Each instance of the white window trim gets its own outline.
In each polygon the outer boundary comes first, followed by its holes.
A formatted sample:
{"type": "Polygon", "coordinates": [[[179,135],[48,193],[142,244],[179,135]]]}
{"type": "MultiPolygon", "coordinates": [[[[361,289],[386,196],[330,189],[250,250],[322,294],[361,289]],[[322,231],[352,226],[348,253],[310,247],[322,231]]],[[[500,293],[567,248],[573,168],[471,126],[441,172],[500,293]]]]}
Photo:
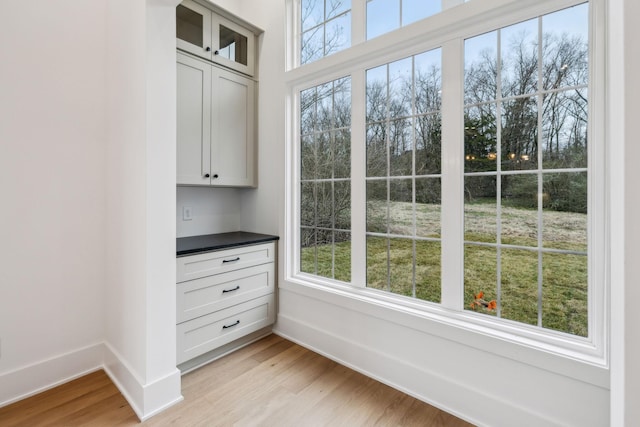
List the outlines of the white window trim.
{"type": "MultiPolygon", "coordinates": [[[[444,46],[464,43],[463,39],[584,2],[580,0],[473,0],[419,22],[366,42],[354,43],[352,47],[298,68],[290,68],[285,77],[288,88],[286,162],[286,199],[284,277],[283,288],[340,305],[348,298],[350,308],[364,313],[379,312],[381,307],[397,314],[398,323],[491,352],[525,361],[530,356],[539,367],[541,353],[547,357],[542,364],[547,369],[608,388],[608,377],[602,373],[608,368],[608,291],[611,272],[607,270],[609,255],[606,220],[610,207],[606,195],[609,181],[605,163],[608,153],[604,143],[607,130],[604,118],[606,113],[605,78],[606,67],[605,0],[591,0],[590,13],[591,26],[589,106],[591,115],[600,119],[590,121],[590,136],[589,169],[590,195],[596,194],[599,200],[589,199],[589,281],[589,339],[463,311],[463,209],[442,214],[442,272],[442,303],[438,305],[407,299],[366,287],[362,264],[366,259],[366,243],[355,238],[365,234],[366,212],[352,211],[352,286],[299,272],[296,250],[299,246],[298,218],[298,95],[301,90],[342,77],[352,76],[352,141],[364,141],[365,70],[435,48],[443,47],[443,92],[451,95],[443,98],[442,114],[456,118],[443,125],[443,140],[454,139],[462,141],[462,90],[463,56],[444,46]],[[582,362],[581,367],[567,369],[567,361],[582,362]],[[444,73],[445,62],[459,75],[444,73]]],[[[443,150],[442,175],[450,178],[442,181],[442,204],[459,205],[460,201],[451,200],[459,197],[463,183],[462,167],[463,144],[451,144],[451,149],[443,150]]],[[[365,206],[365,144],[352,144],[352,206],[365,206]]],[[[354,0],[351,11],[364,10],[364,0],[354,0]]],[[[288,0],[287,9],[291,18],[297,1],[288,0]]],[[[294,63],[289,45],[288,67],[294,63]]]]}

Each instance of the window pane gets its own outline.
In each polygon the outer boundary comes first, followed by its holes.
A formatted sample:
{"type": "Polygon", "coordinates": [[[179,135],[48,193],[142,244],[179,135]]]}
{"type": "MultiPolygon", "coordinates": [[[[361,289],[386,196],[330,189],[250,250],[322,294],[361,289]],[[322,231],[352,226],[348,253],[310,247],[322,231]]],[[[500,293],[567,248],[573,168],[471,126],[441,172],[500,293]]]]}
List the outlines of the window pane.
{"type": "Polygon", "coordinates": [[[337,52],[351,46],[351,13],[347,13],[337,17],[327,22],[325,33],[325,56],[337,52]]]}
{"type": "Polygon", "coordinates": [[[406,117],[412,114],[413,87],[412,76],[413,63],[411,57],[388,64],[389,66],[389,116],[397,118],[406,117]]]}
{"type": "Polygon", "coordinates": [[[538,174],[527,174],[525,175],[510,175],[502,176],[501,183],[501,240],[503,244],[538,247],[538,174]]]}
{"type": "Polygon", "coordinates": [[[383,122],[381,123],[377,123],[367,126],[367,176],[370,177],[387,175],[387,146],[386,142],[387,132],[387,124],[383,122]]]}
{"type": "Polygon", "coordinates": [[[416,188],[415,193],[416,202],[415,206],[416,224],[416,228],[415,235],[419,237],[426,237],[437,238],[441,237],[441,184],[439,178],[423,178],[414,180],[416,188]]]}
{"type": "Polygon", "coordinates": [[[333,201],[334,207],[333,209],[335,217],[335,229],[350,230],[351,228],[351,185],[350,181],[339,181],[334,183],[334,197],[333,201]]]}
{"type": "Polygon", "coordinates": [[[417,117],[414,119],[415,125],[415,174],[420,175],[437,174],[441,173],[441,114],[437,113],[417,117]]]}
{"type": "Polygon", "coordinates": [[[441,106],[441,49],[437,49],[414,56],[415,103],[416,113],[421,114],[440,110],[441,106]]]}
{"type": "Polygon", "coordinates": [[[413,248],[413,240],[407,239],[389,239],[389,274],[390,292],[397,294],[412,297],[414,296],[413,284],[414,282],[414,272],[413,263],[414,259],[413,248]]]}
{"type": "Polygon", "coordinates": [[[496,100],[497,93],[497,32],[495,31],[465,40],[465,104],[472,104],[496,100]]]}
{"type": "Polygon", "coordinates": [[[367,236],[366,242],[367,250],[367,287],[382,290],[388,290],[388,239],[379,237],[367,236]]]}
{"type": "Polygon", "coordinates": [[[334,266],[335,264],[334,278],[348,283],[351,279],[351,233],[347,232],[340,232],[336,231],[334,234],[335,241],[334,254],[334,266]]]}
{"type": "Polygon", "coordinates": [[[389,233],[394,234],[412,236],[414,233],[414,216],[412,198],[412,180],[408,179],[394,179],[389,182],[389,199],[389,223],[388,227],[389,233]]]}
{"type": "Polygon", "coordinates": [[[351,9],[351,0],[326,0],[326,19],[330,19],[343,13],[351,9]]]}
{"type": "Polygon", "coordinates": [[[588,2],[561,11],[546,15],[542,17],[543,44],[543,84],[545,89],[555,89],[588,84],[588,2]]]}
{"type": "Polygon", "coordinates": [[[324,0],[301,0],[301,16],[302,30],[305,31],[320,24],[324,21],[324,0]]]}
{"type": "Polygon", "coordinates": [[[316,226],[324,228],[333,228],[333,215],[332,184],[331,182],[318,182],[316,185],[316,226]]]}
{"type": "Polygon", "coordinates": [[[351,83],[349,78],[337,80],[334,84],[334,127],[339,128],[350,127],[351,123],[351,83]]]}
{"type": "Polygon", "coordinates": [[[305,273],[316,274],[316,239],[315,235],[316,233],[315,229],[301,228],[300,233],[300,270],[305,273]]]}
{"type": "Polygon", "coordinates": [[[547,248],[562,249],[587,252],[587,199],[588,195],[587,180],[587,172],[582,173],[569,173],[545,174],[543,180],[543,246],[547,248]]]}
{"type": "Polygon", "coordinates": [[[301,185],[301,215],[300,224],[303,226],[315,226],[315,210],[316,184],[312,182],[302,182],[301,185]]]}
{"type": "Polygon", "coordinates": [[[497,170],[497,129],[496,108],[495,104],[484,104],[484,105],[472,107],[466,109],[464,118],[465,122],[464,136],[465,150],[465,172],[492,171],[497,170]]]}
{"type": "Polygon", "coordinates": [[[324,56],[324,26],[319,26],[302,33],[301,48],[301,64],[305,64],[319,59],[324,56]]]}
{"type": "Polygon", "coordinates": [[[492,301],[496,301],[497,297],[497,252],[496,248],[473,245],[465,245],[464,254],[464,308],[469,309],[487,314],[496,315],[497,309],[488,305],[492,301]]]}
{"type": "Polygon", "coordinates": [[[501,282],[501,294],[500,309],[501,317],[520,322],[533,325],[538,325],[538,251],[501,249],[501,266],[500,270],[501,282]]]}
{"type": "Polygon", "coordinates": [[[367,38],[368,40],[393,30],[400,27],[400,0],[367,0],[367,38]]]}
{"type": "Polygon", "coordinates": [[[587,162],[588,97],[586,89],[580,89],[552,93],[545,95],[543,103],[543,167],[547,169],[568,168],[587,168],[587,162]]]}
{"type": "Polygon", "coordinates": [[[388,204],[387,203],[387,180],[373,180],[366,183],[367,193],[367,232],[387,233],[388,204]]]}
{"type": "Polygon", "coordinates": [[[387,99],[388,95],[387,86],[387,66],[385,65],[379,67],[367,70],[366,75],[367,82],[366,93],[367,115],[366,119],[367,123],[375,122],[385,120],[387,117],[387,99]]]}
{"type": "Polygon", "coordinates": [[[316,255],[317,258],[316,265],[317,270],[315,274],[322,277],[333,278],[333,232],[329,230],[317,230],[316,233],[317,238],[316,255]]]}
{"type": "Polygon", "coordinates": [[[419,241],[415,241],[416,248],[415,283],[415,297],[422,300],[438,303],[441,301],[441,243],[437,241],[419,241]]]}
{"type": "Polygon", "coordinates": [[[441,0],[402,0],[402,25],[404,26],[440,12],[441,10],[441,0]]]}
{"type": "Polygon", "coordinates": [[[587,256],[577,255],[544,253],[543,258],[543,281],[542,326],[546,328],[560,331],[584,337],[588,336],[588,261],[587,256]]]}
{"type": "Polygon", "coordinates": [[[512,170],[537,169],[538,165],[538,117],[537,98],[535,97],[513,99],[502,103],[502,125],[501,144],[502,170],[512,170]]]}
{"type": "Polygon", "coordinates": [[[496,176],[472,176],[470,177],[465,177],[464,187],[465,197],[465,210],[464,214],[465,232],[465,241],[476,242],[490,242],[495,243],[497,238],[497,218],[496,195],[496,176]]]}
{"type": "Polygon", "coordinates": [[[300,97],[300,109],[301,135],[307,135],[314,131],[314,129],[316,118],[316,110],[317,106],[316,89],[312,88],[301,92],[300,97]]]}
{"type": "Polygon", "coordinates": [[[413,168],[413,125],[411,119],[401,119],[399,120],[394,120],[389,123],[389,146],[390,174],[393,176],[404,176],[411,175],[413,168]]]}
{"type": "Polygon", "coordinates": [[[501,56],[502,60],[501,77],[502,93],[504,97],[533,93],[537,91],[538,75],[538,19],[533,19],[500,30],[501,44],[501,56]]]}
{"type": "Polygon", "coordinates": [[[301,137],[301,179],[306,180],[317,178],[317,173],[316,144],[314,138],[314,134],[301,137]]]}
{"type": "Polygon", "coordinates": [[[316,178],[321,179],[329,179],[332,177],[333,165],[333,159],[331,147],[331,132],[323,132],[318,134],[317,133],[315,138],[316,144],[317,170],[317,174],[316,178]]]}
{"type": "Polygon", "coordinates": [[[333,156],[334,178],[346,178],[350,176],[351,162],[350,148],[351,144],[350,130],[342,129],[337,131],[333,132],[333,156]]]}

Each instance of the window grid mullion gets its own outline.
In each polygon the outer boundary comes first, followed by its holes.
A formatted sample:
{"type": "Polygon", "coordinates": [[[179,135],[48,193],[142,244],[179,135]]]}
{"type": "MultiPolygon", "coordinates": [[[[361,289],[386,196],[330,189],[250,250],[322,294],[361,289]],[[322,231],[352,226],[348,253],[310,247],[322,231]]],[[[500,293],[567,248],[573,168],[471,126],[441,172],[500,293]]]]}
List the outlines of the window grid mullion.
{"type": "Polygon", "coordinates": [[[538,17],[538,44],[537,48],[538,64],[537,100],[537,131],[538,135],[537,142],[537,158],[538,166],[537,170],[538,188],[538,213],[537,223],[538,267],[537,296],[538,320],[537,318],[538,326],[542,328],[543,292],[543,226],[543,173],[542,175],[543,163],[543,101],[542,101],[544,89],[543,78],[543,32],[542,17],[538,17]]]}

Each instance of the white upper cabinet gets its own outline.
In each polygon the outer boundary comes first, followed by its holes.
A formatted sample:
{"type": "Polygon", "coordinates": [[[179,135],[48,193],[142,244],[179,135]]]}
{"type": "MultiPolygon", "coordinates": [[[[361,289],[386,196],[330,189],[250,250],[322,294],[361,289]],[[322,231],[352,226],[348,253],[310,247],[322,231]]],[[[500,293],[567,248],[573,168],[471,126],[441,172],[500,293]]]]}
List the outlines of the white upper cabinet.
{"type": "Polygon", "coordinates": [[[253,77],[255,71],[255,34],[250,28],[243,26],[200,4],[191,0],[184,0],[176,9],[176,24],[177,48],[253,77]]]}
{"type": "Polygon", "coordinates": [[[203,185],[231,187],[256,187],[255,158],[255,81],[232,71],[218,67],[189,55],[178,53],[177,58],[177,185],[203,185]]]}

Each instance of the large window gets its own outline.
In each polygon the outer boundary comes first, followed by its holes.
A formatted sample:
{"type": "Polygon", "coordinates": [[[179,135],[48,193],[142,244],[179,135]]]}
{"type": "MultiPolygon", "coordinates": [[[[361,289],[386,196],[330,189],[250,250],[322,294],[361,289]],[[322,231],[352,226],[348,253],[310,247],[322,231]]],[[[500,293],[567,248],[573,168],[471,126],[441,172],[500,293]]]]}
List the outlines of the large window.
{"type": "MultiPolygon", "coordinates": [[[[292,119],[298,125],[290,147],[296,154],[290,177],[294,179],[292,236],[298,250],[291,262],[290,278],[351,288],[386,304],[420,310],[500,334],[548,344],[603,357],[605,312],[604,251],[606,232],[602,224],[605,208],[603,121],[603,71],[594,61],[595,14],[590,9],[600,1],[544,0],[521,9],[513,3],[482,0],[417,3],[450,7],[465,25],[431,30],[441,24],[435,16],[424,18],[424,39],[416,38],[419,27],[399,29],[373,43],[363,41],[349,48],[355,59],[341,65],[327,58],[306,75],[303,68],[294,71],[290,86],[299,106],[292,119]],[[410,46],[398,33],[414,37],[410,46]]],[[[353,0],[351,14],[359,29],[368,28],[375,2],[406,11],[410,1],[353,0]]]]}

